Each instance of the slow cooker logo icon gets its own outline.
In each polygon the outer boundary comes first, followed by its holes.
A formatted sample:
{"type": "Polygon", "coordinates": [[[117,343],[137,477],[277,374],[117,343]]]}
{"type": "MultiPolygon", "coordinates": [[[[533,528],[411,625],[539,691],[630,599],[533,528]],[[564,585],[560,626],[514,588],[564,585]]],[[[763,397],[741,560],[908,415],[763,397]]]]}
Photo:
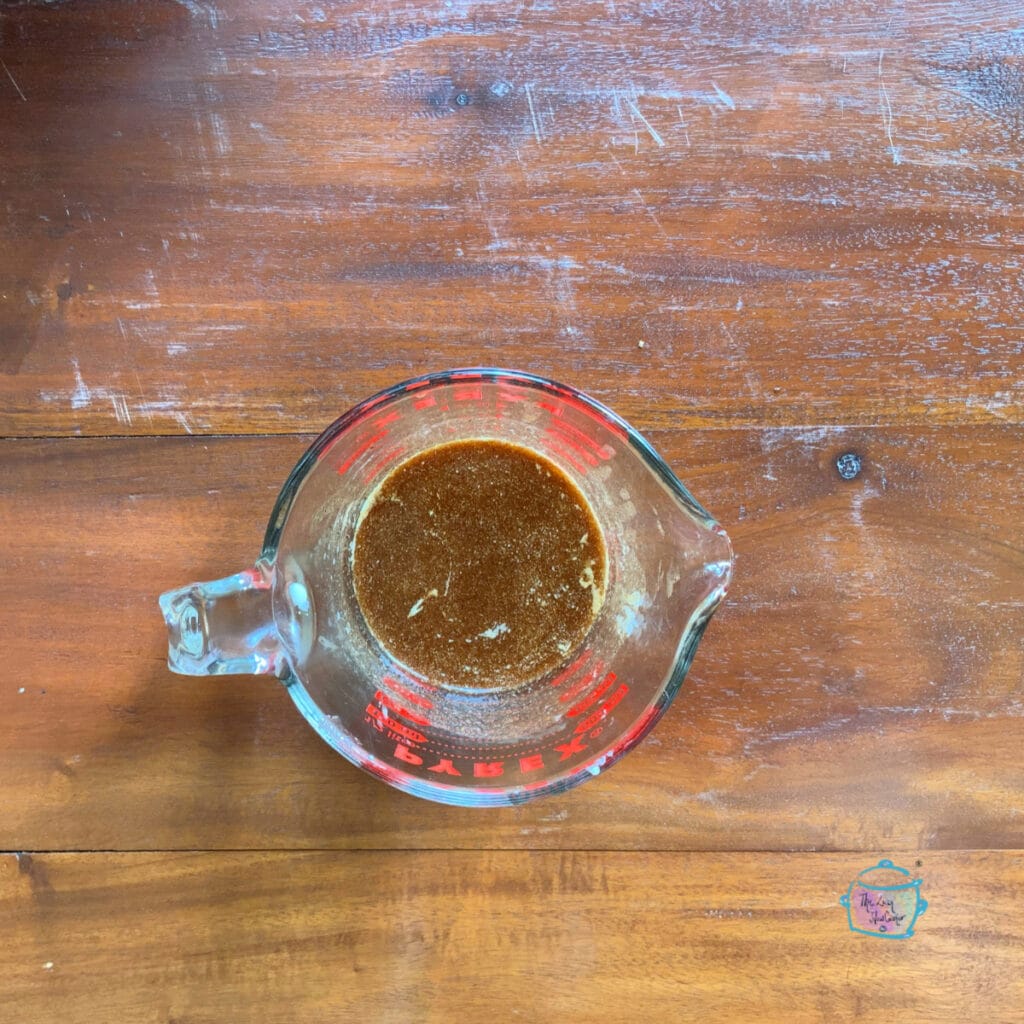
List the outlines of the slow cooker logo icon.
{"type": "Polygon", "coordinates": [[[839,901],[847,909],[850,931],[882,938],[903,939],[913,936],[913,926],[917,919],[927,909],[928,903],[921,897],[920,888],[923,880],[912,878],[909,870],[894,865],[892,861],[885,859],[859,873],[839,901]]]}

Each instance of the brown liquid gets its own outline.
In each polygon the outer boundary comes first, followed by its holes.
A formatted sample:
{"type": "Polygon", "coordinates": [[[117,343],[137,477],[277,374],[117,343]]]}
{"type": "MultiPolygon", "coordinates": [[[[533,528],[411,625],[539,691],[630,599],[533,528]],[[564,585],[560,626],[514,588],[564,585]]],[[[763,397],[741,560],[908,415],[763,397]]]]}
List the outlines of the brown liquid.
{"type": "Polygon", "coordinates": [[[583,640],[604,598],[607,562],[603,535],[584,496],[558,467],[530,449],[499,441],[471,440],[440,445],[409,459],[390,473],[375,492],[356,529],[353,562],[355,592],[367,623],[391,656],[432,681],[474,688],[509,687],[531,680],[562,663],[583,640]]]}

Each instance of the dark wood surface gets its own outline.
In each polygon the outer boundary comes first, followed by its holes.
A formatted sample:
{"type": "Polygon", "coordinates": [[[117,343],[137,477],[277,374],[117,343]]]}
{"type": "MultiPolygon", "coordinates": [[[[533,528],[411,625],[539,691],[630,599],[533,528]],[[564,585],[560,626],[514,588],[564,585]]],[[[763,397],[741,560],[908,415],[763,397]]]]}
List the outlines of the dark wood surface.
{"type": "Polygon", "coordinates": [[[1021,917],[1007,904],[1008,888],[1024,886],[1023,859],[1006,851],[925,853],[917,869],[931,893],[947,897],[931,903],[911,940],[888,942],[850,934],[837,901],[849,883],[849,858],[838,854],[462,852],[428,852],[399,853],[299,853],[24,855],[0,865],[0,904],[7,940],[0,949],[0,964],[11,999],[0,1011],[4,1021],[44,1020],[284,1024],[300,1020],[416,1021],[493,1020],[499,1010],[509,1020],[596,1020],[627,1024],[646,1019],[775,1020],[804,1024],[894,1019],[924,1024],[937,1020],[1014,1022],[1024,1001],[1020,951],[1024,938],[1021,917]],[[98,969],[118,981],[105,990],[97,985],[98,969]]]}
{"type": "Polygon", "coordinates": [[[1024,473],[1024,71],[1019,3],[500,3],[272,4],[264,0],[0,3],[0,689],[0,877],[0,1022],[596,1019],[1018,1022],[1024,961],[1016,907],[1024,893],[1024,473]],[[329,752],[271,680],[190,680],[169,674],[157,593],[251,564],[280,482],[316,433],[358,399],[416,373],[475,363],[513,366],[561,378],[605,401],[641,429],[727,528],[738,550],[735,585],[704,639],[683,693],[647,741],[605,776],[565,796],[492,813],[434,806],[386,789],[329,752]],[[918,873],[930,907],[910,939],[893,943],[850,933],[839,898],[856,874],[885,856],[918,873]],[[843,481],[835,459],[858,454],[861,474],[843,481]]]}
{"type": "Polygon", "coordinates": [[[2,477],[18,488],[0,497],[0,559],[12,568],[0,581],[11,683],[0,692],[0,769],[8,808],[0,823],[0,846],[11,850],[393,847],[522,847],[674,849],[806,849],[1019,847],[1024,844],[1024,817],[1015,794],[1024,792],[1024,694],[1021,690],[1024,478],[1017,467],[1020,433],[1010,427],[976,427],[957,435],[941,428],[653,431],[650,438],[730,527],[738,558],[734,588],[705,637],[683,693],[653,735],[603,779],[556,799],[495,811],[438,807],[387,789],[334,755],[294,710],[284,689],[264,678],[189,679],[166,672],[166,635],[154,596],[166,588],[244,568],[255,559],[278,484],[312,438],[163,438],[8,441],[0,449],[2,477]],[[840,479],[833,460],[847,449],[859,452],[865,468],[852,482],[840,479]]]}
{"type": "Polygon", "coordinates": [[[5,336],[0,429],[9,434],[283,432],[318,428],[356,400],[413,372],[479,363],[513,364],[574,382],[645,426],[1021,421],[1024,225],[1019,3],[627,3],[555,5],[306,3],[94,1],[6,7],[0,96],[5,155],[0,172],[7,240],[0,254],[5,336]]]}

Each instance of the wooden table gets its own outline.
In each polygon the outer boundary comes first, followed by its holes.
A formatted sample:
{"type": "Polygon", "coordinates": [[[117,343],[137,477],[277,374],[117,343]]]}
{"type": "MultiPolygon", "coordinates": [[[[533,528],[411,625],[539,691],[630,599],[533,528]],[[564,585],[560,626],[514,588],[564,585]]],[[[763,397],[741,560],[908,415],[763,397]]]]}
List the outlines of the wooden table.
{"type": "Polygon", "coordinates": [[[565,1021],[1018,1022],[1024,1019],[1024,528],[1024,65],[1019,2],[672,3],[348,3],[254,0],[10,2],[0,8],[0,617],[5,654],[0,697],[0,1022],[565,1021]],[[472,364],[510,365],[575,383],[635,423],[730,530],[738,555],[735,586],[705,638],[684,691],[650,739],[606,776],[565,796],[497,812],[443,808],[389,790],[333,755],[267,679],[191,680],[169,674],[157,593],[251,564],[279,484],[315,433],[361,397],[419,372],[472,364]],[[857,874],[887,857],[919,879],[929,909],[904,941],[852,933],[840,900],[857,874]],[[851,480],[836,471],[845,453],[861,460],[851,480]]]}

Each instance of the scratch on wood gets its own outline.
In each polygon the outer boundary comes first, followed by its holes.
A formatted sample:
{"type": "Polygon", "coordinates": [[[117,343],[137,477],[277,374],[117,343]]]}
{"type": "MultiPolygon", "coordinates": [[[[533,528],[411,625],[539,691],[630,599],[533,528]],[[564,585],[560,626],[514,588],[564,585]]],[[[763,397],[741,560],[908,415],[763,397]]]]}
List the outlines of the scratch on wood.
{"type": "Polygon", "coordinates": [[[901,162],[900,153],[895,145],[892,132],[893,122],[893,114],[889,96],[882,75],[882,64],[885,50],[879,50],[878,73],[880,105],[884,104],[882,111],[882,121],[894,165],[899,166],[901,162]]]}
{"type": "MultiPolygon", "coordinates": [[[[70,394],[70,405],[73,410],[89,407],[94,399],[106,399],[110,401],[117,421],[123,425],[131,425],[132,419],[125,395],[121,392],[117,392],[111,389],[98,387],[91,388],[85,384],[77,359],[72,359],[72,367],[75,380],[75,388],[70,394]]],[[[48,401],[59,396],[51,393],[40,393],[42,399],[48,401]]]]}
{"type": "Polygon", "coordinates": [[[20,97],[21,97],[22,101],[27,102],[27,98],[4,61],[0,57],[0,64],[20,97]]]}
{"type": "Polygon", "coordinates": [[[688,133],[687,124],[684,118],[681,106],[677,104],[677,109],[679,117],[680,123],[683,127],[684,131],[683,133],[687,147],[691,147],[690,139],[688,133]]]}
{"type": "Polygon", "coordinates": [[[231,146],[230,139],[223,119],[218,113],[210,113],[210,119],[211,129],[214,141],[214,147],[218,155],[222,157],[227,156],[231,151],[231,146]]]}
{"type": "Polygon", "coordinates": [[[625,176],[625,171],[622,164],[615,155],[614,151],[610,147],[608,151],[611,158],[616,165],[620,173],[625,176]]]}
{"type": "Polygon", "coordinates": [[[655,129],[641,111],[637,103],[630,98],[626,98],[626,102],[631,110],[647,129],[652,138],[659,147],[664,147],[665,143],[663,138],[655,129]]]}
{"type": "Polygon", "coordinates": [[[91,392],[84,382],[77,359],[73,359],[72,362],[76,385],[75,391],[71,394],[71,405],[72,409],[79,409],[88,406],[91,400],[91,392]]]}
{"type": "Polygon", "coordinates": [[[191,15],[204,18],[211,29],[216,29],[219,24],[219,12],[215,5],[211,3],[203,2],[200,0],[178,0],[178,2],[188,10],[191,15]]]}
{"type": "Polygon", "coordinates": [[[182,399],[165,390],[159,400],[147,400],[137,404],[136,411],[141,413],[149,419],[155,415],[176,417],[185,413],[181,413],[182,399]]]}
{"type": "Polygon", "coordinates": [[[117,421],[122,424],[129,425],[132,423],[132,418],[127,405],[126,397],[122,394],[111,394],[110,398],[117,421]]]}
{"type": "Polygon", "coordinates": [[[668,240],[669,236],[655,214],[650,208],[637,187],[632,190],[644,210],[661,233],[668,240]]]}
{"type": "Polygon", "coordinates": [[[538,143],[542,143],[543,137],[537,116],[534,104],[530,84],[524,86],[535,136],[538,143]]]}
{"type": "Polygon", "coordinates": [[[736,105],[731,96],[722,89],[712,80],[711,84],[718,99],[730,110],[736,110],[736,105]]]}

